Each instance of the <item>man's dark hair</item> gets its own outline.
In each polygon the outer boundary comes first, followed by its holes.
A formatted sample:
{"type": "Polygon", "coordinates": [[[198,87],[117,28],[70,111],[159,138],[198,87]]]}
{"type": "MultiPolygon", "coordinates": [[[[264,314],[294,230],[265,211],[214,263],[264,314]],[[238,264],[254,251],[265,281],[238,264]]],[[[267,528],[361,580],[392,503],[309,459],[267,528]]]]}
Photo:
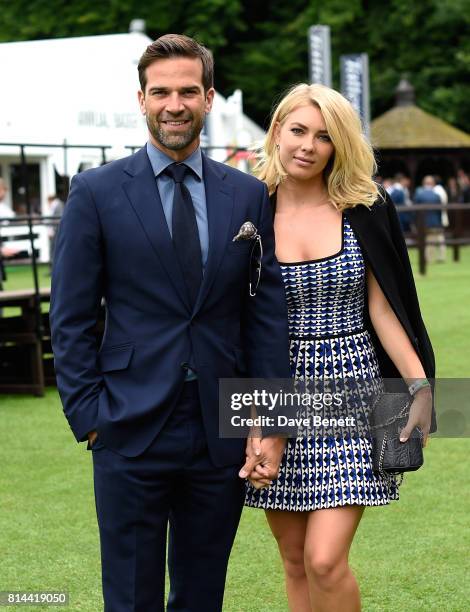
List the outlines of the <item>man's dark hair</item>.
{"type": "Polygon", "coordinates": [[[205,93],[209,89],[213,87],[214,63],[213,57],[211,51],[193,39],[187,36],[178,34],[167,34],[162,36],[149,45],[139,60],[138,69],[141,90],[145,93],[147,81],[146,74],[146,68],[156,60],[161,59],[166,59],[178,57],[197,58],[201,60],[203,68],[202,81],[205,93]]]}

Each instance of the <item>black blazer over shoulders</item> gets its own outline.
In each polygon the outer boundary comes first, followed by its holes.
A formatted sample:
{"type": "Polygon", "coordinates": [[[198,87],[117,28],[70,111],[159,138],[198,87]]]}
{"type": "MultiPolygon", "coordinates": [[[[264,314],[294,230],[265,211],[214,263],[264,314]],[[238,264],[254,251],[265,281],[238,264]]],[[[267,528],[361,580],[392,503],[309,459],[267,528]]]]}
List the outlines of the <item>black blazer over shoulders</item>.
{"type": "MultiPolygon", "coordinates": [[[[433,379],[435,375],[435,361],[432,346],[422,318],[411,266],[406,245],[395,207],[388,194],[384,191],[383,198],[378,199],[371,208],[361,205],[344,211],[361,247],[366,263],[370,268],[412,343],[420,359],[427,377],[433,379]]],[[[386,378],[399,378],[400,374],[382,346],[371,323],[366,298],[365,303],[365,321],[371,335],[378,358],[382,376],[386,378]]],[[[430,431],[434,432],[437,428],[434,406],[430,431]]]]}
{"type": "MultiPolygon", "coordinates": [[[[411,266],[406,245],[394,204],[385,191],[371,207],[361,205],[343,211],[359,243],[366,263],[371,269],[376,279],[407,334],[420,359],[427,377],[431,379],[435,377],[435,361],[432,346],[422,318],[411,266]]],[[[368,302],[366,298],[364,318],[375,348],[383,378],[400,378],[400,374],[379,341],[369,317],[368,302]]],[[[437,430],[434,408],[433,409],[431,433],[437,430]]],[[[275,193],[270,199],[275,209],[275,193]]]]}
{"type": "MultiPolygon", "coordinates": [[[[344,211],[361,247],[366,262],[370,267],[396,315],[408,335],[420,358],[427,377],[435,378],[435,362],[431,343],[422,319],[408,252],[394,204],[386,193],[385,201],[379,200],[370,208],[361,205],[344,211]]],[[[377,340],[377,348],[384,354],[379,357],[382,375],[387,378],[398,377],[399,373],[377,340]]],[[[366,320],[370,324],[366,303],[366,320]]]]}

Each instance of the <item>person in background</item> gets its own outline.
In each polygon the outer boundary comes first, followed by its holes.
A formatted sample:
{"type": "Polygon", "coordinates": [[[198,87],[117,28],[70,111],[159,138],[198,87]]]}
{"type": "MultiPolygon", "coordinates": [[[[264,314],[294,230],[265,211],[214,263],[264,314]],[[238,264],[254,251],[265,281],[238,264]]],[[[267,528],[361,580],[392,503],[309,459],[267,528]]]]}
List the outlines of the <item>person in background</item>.
{"type": "Polygon", "coordinates": [[[385,177],[381,183],[385,191],[390,195],[391,192],[393,188],[393,180],[389,177],[385,177]]]}
{"type": "Polygon", "coordinates": [[[461,203],[461,192],[459,184],[457,178],[452,176],[448,178],[446,187],[446,191],[448,198],[449,203],[461,203]]]}
{"type": "Polygon", "coordinates": [[[405,205],[405,193],[402,185],[399,179],[400,179],[401,175],[397,174],[394,178],[389,190],[387,190],[391,197],[391,198],[395,205],[405,205]]]}
{"type": "MultiPolygon", "coordinates": [[[[410,205],[411,203],[408,186],[410,180],[401,173],[397,173],[394,177],[394,181],[388,192],[394,204],[398,206],[410,205]]],[[[404,232],[409,232],[411,229],[412,216],[410,212],[400,211],[398,214],[401,225],[404,232]]]]}
{"type": "Polygon", "coordinates": [[[48,197],[49,210],[50,216],[61,217],[63,213],[64,209],[64,203],[62,199],[57,195],[55,194],[48,197]]]}
{"type": "Polygon", "coordinates": [[[2,178],[0,178],[0,219],[11,218],[15,217],[15,213],[9,205],[5,201],[8,189],[5,180],[2,178]]]}
{"type": "MultiPolygon", "coordinates": [[[[55,194],[48,197],[49,213],[51,217],[61,217],[64,211],[64,203],[59,196],[55,194]]],[[[55,248],[56,234],[57,236],[58,221],[53,221],[49,227],[48,231],[49,237],[50,253],[50,257],[49,264],[51,270],[52,268],[55,248]]]]}
{"type": "MultiPolygon", "coordinates": [[[[437,210],[431,210],[425,213],[426,242],[425,255],[427,263],[432,263],[436,260],[441,263],[445,262],[446,252],[444,229],[442,225],[441,211],[437,210]]],[[[422,179],[422,184],[416,191],[414,197],[415,204],[442,204],[441,196],[435,191],[436,183],[435,178],[431,175],[427,175],[422,179]]]]}
{"type": "Polygon", "coordinates": [[[460,188],[461,196],[461,203],[470,203],[470,179],[467,173],[461,168],[458,172],[457,179],[460,188]]]}
{"type": "Polygon", "coordinates": [[[413,204],[410,193],[411,181],[410,177],[407,176],[403,174],[400,174],[399,177],[400,184],[404,192],[405,196],[405,205],[409,206],[413,204]]]}
{"type": "MultiPolygon", "coordinates": [[[[5,200],[7,193],[7,186],[5,180],[0,177],[0,226],[8,223],[8,219],[15,217],[15,213],[7,203],[5,200]]],[[[16,251],[8,247],[2,245],[1,227],[0,229],[0,290],[3,290],[3,284],[6,279],[6,272],[4,262],[4,258],[14,255],[16,251]]]]}
{"type": "MultiPolygon", "coordinates": [[[[435,175],[434,177],[436,184],[433,190],[439,195],[441,202],[446,207],[448,203],[448,196],[446,191],[442,184],[442,179],[439,175],[435,175]]],[[[447,211],[443,210],[441,213],[441,223],[443,228],[447,228],[449,225],[449,220],[447,211]]]]}

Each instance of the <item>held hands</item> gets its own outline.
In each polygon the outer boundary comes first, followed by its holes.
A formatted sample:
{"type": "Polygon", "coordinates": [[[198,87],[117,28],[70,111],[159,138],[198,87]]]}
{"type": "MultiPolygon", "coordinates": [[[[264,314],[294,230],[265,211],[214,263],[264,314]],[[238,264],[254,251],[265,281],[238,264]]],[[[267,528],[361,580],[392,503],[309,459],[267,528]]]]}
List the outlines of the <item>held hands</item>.
{"type": "Polygon", "coordinates": [[[279,468],[286,443],[286,438],[270,437],[262,439],[259,435],[254,436],[250,435],[247,440],[246,451],[246,461],[238,475],[242,478],[248,478],[252,485],[258,489],[271,484],[272,480],[278,477],[279,468]]]}
{"type": "Polygon", "coordinates": [[[406,425],[402,430],[400,434],[400,441],[405,442],[407,441],[415,427],[421,430],[423,437],[422,441],[423,447],[426,446],[431,424],[432,406],[432,392],[430,387],[425,387],[416,392],[411,406],[408,420],[406,425]]]}

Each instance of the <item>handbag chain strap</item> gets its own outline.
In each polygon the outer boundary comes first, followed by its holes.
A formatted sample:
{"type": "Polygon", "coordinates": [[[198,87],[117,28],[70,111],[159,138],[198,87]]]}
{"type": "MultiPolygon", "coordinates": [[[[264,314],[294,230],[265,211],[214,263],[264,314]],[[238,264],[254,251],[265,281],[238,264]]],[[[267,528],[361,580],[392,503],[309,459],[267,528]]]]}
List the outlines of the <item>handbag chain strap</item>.
{"type": "MultiPolygon", "coordinates": [[[[392,484],[393,477],[390,473],[386,472],[383,468],[383,464],[386,444],[387,442],[387,432],[385,432],[381,447],[380,455],[379,460],[379,472],[382,477],[388,482],[389,486],[392,484]]],[[[399,479],[396,480],[396,487],[400,487],[403,481],[404,477],[404,472],[398,473],[399,479]]]]}
{"type": "MultiPolygon", "coordinates": [[[[395,415],[391,417],[384,423],[378,424],[370,427],[371,430],[382,429],[380,428],[386,427],[392,424],[396,421],[406,416],[407,416],[406,412],[409,408],[410,404],[408,401],[402,408],[399,413],[398,415],[395,415]]],[[[376,404],[378,400],[377,400],[374,405],[374,409],[376,404]]]]}

